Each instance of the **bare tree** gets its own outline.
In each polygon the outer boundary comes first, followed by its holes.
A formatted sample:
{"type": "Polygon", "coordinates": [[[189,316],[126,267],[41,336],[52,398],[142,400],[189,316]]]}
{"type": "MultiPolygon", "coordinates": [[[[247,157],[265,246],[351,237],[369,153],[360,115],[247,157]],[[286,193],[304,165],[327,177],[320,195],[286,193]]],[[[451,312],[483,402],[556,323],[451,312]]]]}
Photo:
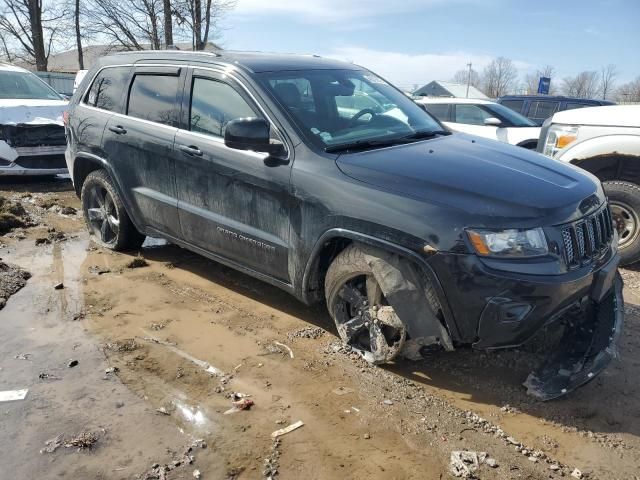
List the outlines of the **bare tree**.
{"type": "Polygon", "coordinates": [[[87,7],[86,15],[87,19],[87,31],[91,34],[105,38],[113,45],[127,50],[160,49],[162,45],[162,14],[163,0],[93,0],[87,7]]]}
{"type": "Polygon", "coordinates": [[[596,96],[599,87],[598,82],[598,71],[584,71],[573,77],[565,77],[563,80],[563,93],[566,95],[581,98],[592,98],[596,96]]]}
{"type": "Polygon", "coordinates": [[[600,71],[600,92],[602,96],[602,99],[606,99],[608,94],[609,95],[614,91],[615,87],[615,79],[617,75],[617,69],[614,64],[610,64],[605,67],[602,67],[600,71]]]}
{"type": "Polygon", "coordinates": [[[63,5],[52,0],[0,0],[0,31],[2,35],[2,43],[5,51],[13,50],[13,59],[20,59],[34,65],[38,71],[46,71],[48,67],[48,59],[54,44],[63,33],[64,27],[64,20],[67,16],[67,12],[63,5]]]}
{"type": "Polygon", "coordinates": [[[492,98],[496,98],[511,92],[514,88],[518,74],[516,69],[511,60],[504,57],[498,57],[491,62],[483,71],[482,80],[485,94],[492,98]]]}
{"type": "Polygon", "coordinates": [[[193,50],[204,50],[209,41],[219,38],[221,32],[220,23],[226,14],[236,6],[236,0],[175,0],[173,12],[183,37],[190,37],[193,50]]]}
{"type": "Polygon", "coordinates": [[[81,27],[80,16],[81,4],[80,0],[75,0],[74,17],[74,22],[76,38],[76,44],[78,55],[78,61],[79,69],[84,69],[84,62],[82,42],[81,27]]]}
{"type": "Polygon", "coordinates": [[[622,85],[616,90],[616,95],[618,102],[623,103],[640,103],[640,75],[632,81],[622,85]]]}
{"type": "Polygon", "coordinates": [[[473,69],[471,69],[470,73],[468,69],[464,69],[456,72],[451,80],[452,82],[466,85],[470,77],[470,85],[480,89],[481,85],[481,79],[479,73],[473,69]]]}
{"type": "Polygon", "coordinates": [[[163,0],[163,7],[164,29],[165,47],[168,47],[173,44],[173,17],[171,9],[171,0],[163,0]]]}

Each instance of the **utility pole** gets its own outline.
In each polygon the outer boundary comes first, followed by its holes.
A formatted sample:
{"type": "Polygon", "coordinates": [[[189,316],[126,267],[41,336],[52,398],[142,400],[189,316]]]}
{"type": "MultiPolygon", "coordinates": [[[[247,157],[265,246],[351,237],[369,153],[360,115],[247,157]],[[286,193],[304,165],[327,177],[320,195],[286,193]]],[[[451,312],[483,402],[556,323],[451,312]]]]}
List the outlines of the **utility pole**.
{"type": "Polygon", "coordinates": [[[466,98],[468,98],[469,94],[469,90],[471,78],[472,63],[471,62],[467,64],[468,70],[468,76],[466,92],[466,98]]]}

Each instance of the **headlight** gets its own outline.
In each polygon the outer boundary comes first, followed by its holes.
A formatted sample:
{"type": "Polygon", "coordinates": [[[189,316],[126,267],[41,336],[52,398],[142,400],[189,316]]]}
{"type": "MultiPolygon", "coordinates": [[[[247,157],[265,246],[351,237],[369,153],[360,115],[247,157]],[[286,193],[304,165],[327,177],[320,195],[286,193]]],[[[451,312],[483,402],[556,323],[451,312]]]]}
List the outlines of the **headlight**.
{"type": "Polygon", "coordinates": [[[577,139],[578,133],[578,127],[561,125],[552,125],[548,130],[543,150],[543,154],[552,158],[560,150],[566,147],[577,139]]]}
{"type": "Polygon", "coordinates": [[[486,257],[517,258],[523,258],[544,255],[548,254],[548,245],[542,228],[535,228],[533,229],[482,230],[472,229],[466,230],[467,235],[477,254],[486,257]]]}

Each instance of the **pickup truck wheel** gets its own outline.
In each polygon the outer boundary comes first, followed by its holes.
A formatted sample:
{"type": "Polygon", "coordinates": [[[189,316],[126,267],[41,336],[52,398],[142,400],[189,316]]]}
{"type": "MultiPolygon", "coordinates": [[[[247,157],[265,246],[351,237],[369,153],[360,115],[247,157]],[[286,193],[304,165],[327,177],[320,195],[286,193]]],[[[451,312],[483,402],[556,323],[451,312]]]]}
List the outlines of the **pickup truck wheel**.
{"type": "Polygon", "coordinates": [[[621,258],[621,265],[628,265],[640,260],[640,186],[629,182],[619,181],[608,181],[603,183],[605,191],[609,199],[610,208],[614,225],[618,233],[619,239],[619,250],[621,258]]]}
{"type": "Polygon", "coordinates": [[[362,355],[364,359],[373,364],[388,363],[400,352],[406,338],[406,327],[386,300],[361,250],[354,246],[350,246],[338,255],[328,269],[325,279],[325,288],[328,310],[335,322],[341,340],[362,355]]]}
{"type": "Polygon", "coordinates": [[[122,250],[140,248],[146,236],[140,234],[132,223],[116,190],[109,175],[103,170],[97,170],[90,173],[86,178],[82,186],[81,199],[85,221],[93,240],[102,246],[114,250],[122,250]]]}

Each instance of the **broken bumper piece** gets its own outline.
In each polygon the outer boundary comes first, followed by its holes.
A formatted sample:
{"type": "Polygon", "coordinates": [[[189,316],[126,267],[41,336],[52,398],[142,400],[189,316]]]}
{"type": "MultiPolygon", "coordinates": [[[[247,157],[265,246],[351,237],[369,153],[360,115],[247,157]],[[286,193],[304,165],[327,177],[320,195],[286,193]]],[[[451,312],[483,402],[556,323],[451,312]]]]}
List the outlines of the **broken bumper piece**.
{"type": "Polygon", "coordinates": [[[590,297],[578,311],[566,313],[564,330],[555,350],[547,358],[539,368],[530,374],[524,384],[529,394],[541,400],[546,401],[565,395],[590,381],[605,369],[613,358],[618,356],[617,344],[622,328],[624,313],[624,303],[622,294],[623,282],[616,269],[617,261],[610,269],[603,269],[594,280],[590,297]]]}

